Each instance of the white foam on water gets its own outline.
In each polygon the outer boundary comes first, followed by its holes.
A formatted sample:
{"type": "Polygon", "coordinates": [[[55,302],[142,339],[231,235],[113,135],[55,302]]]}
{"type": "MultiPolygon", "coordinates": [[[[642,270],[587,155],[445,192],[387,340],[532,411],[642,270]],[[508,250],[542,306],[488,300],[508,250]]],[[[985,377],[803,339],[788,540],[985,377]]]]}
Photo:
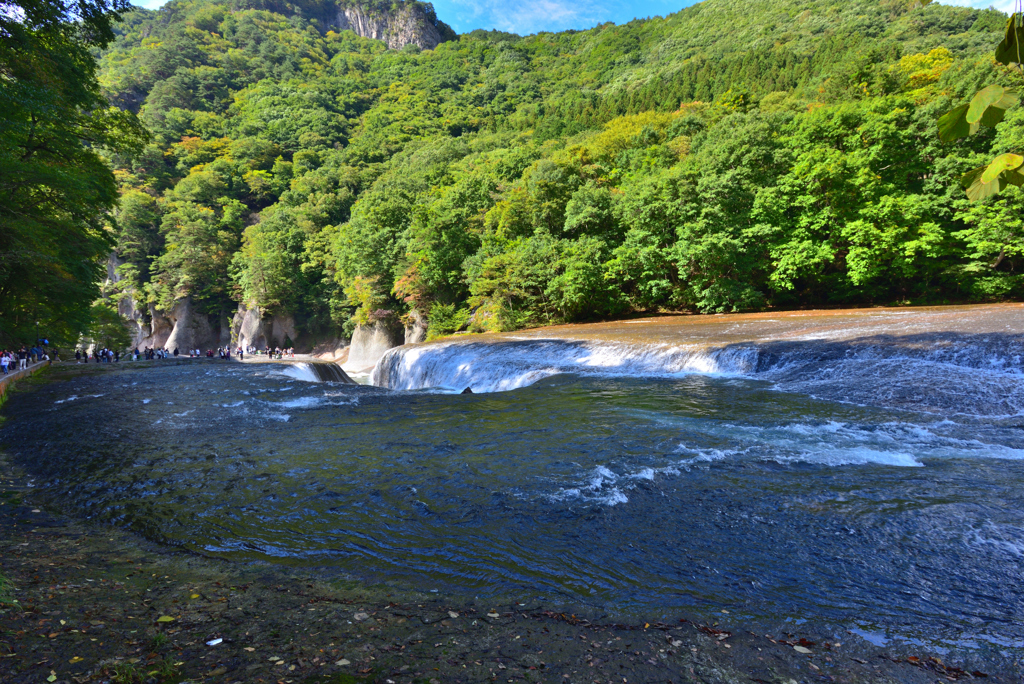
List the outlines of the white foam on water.
{"type": "Polygon", "coordinates": [[[55,401],[54,404],[60,404],[86,398],[99,398],[105,396],[105,394],[95,394],[93,395],[87,395],[80,397],[77,395],[72,395],[64,399],[55,401]]]}
{"type": "Polygon", "coordinates": [[[637,345],[556,340],[513,340],[509,342],[493,343],[441,343],[417,347],[403,347],[390,350],[378,361],[371,374],[371,381],[374,385],[406,390],[437,388],[460,390],[469,387],[476,393],[514,390],[558,374],[569,373],[597,376],[677,377],[694,373],[714,375],[741,375],[751,372],[757,360],[756,349],[740,349],[711,351],[699,346],[674,346],[662,344],[637,345]]]}
{"type": "MultiPolygon", "coordinates": [[[[717,347],[686,344],[642,343],[508,337],[500,341],[453,341],[391,349],[376,364],[370,378],[374,385],[401,390],[435,390],[459,392],[468,387],[476,394],[518,389],[559,374],[605,377],[677,378],[693,374],[768,380],[779,390],[810,395],[827,401],[908,409],[940,415],[991,418],[1024,416],[1024,344],[1016,340],[977,338],[968,341],[939,334],[928,338],[904,340],[894,336],[835,341],[812,336],[803,341],[767,339],[717,347]]],[[[878,334],[878,328],[864,328],[864,335],[878,334]]],[[[901,452],[884,457],[905,461],[901,452]]],[[[865,455],[849,454],[848,458],[861,461],[865,455]]]]}
{"type": "Polygon", "coordinates": [[[282,375],[305,382],[315,383],[320,382],[309,364],[289,364],[278,372],[282,375]]]}
{"type": "Polygon", "coordinates": [[[281,408],[296,408],[300,409],[311,408],[322,406],[341,406],[358,404],[358,399],[355,397],[350,397],[343,399],[339,399],[342,395],[336,393],[332,394],[326,394],[319,396],[307,396],[279,402],[268,402],[270,405],[281,408]]]}
{"type": "Polygon", "coordinates": [[[988,520],[981,528],[971,528],[965,538],[966,543],[972,550],[985,553],[995,553],[1008,556],[1017,559],[1024,559],[1024,528],[1006,525],[998,525],[988,520]]]}
{"type": "Polygon", "coordinates": [[[685,419],[672,422],[691,430],[698,430],[711,437],[733,443],[735,447],[710,453],[691,444],[680,443],[678,453],[690,455],[687,462],[711,461],[733,456],[746,456],[783,463],[805,463],[835,466],[876,464],[900,467],[922,467],[922,459],[980,458],[1010,460],[1024,460],[1024,450],[1005,445],[984,442],[975,438],[965,439],[942,433],[942,429],[954,425],[945,420],[929,427],[903,422],[891,422],[874,425],[863,425],[834,421],[763,426],[685,419]]]}
{"type": "Polygon", "coordinates": [[[614,484],[622,478],[605,466],[599,464],[590,474],[588,481],[577,486],[562,488],[547,497],[552,501],[561,502],[577,500],[589,503],[595,503],[611,506],[628,503],[628,499],[621,489],[614,484]]]}

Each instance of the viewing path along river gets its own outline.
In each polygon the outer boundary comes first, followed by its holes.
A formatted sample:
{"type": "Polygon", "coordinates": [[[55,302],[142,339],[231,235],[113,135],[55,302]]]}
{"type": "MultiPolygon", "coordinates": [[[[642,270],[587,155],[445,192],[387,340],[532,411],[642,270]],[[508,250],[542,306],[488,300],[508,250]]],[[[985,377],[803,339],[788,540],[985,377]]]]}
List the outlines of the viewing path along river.
{"type": "Polygon", "coordinates": [[[209,361],[100,374],[41,388],[8,408],[18,429],[0,428],[7,452],[34,477],[45,503],[57,510],[130,529],[163,544],[230,559],[312,567],[362,580],[483,601],[516,597],[586,613],[645,618],[729,616],[753,629],[808,625],[885,644],[892,639],[922,643],[933,651],[982,650],[991,658],[1019,658],[1024,647],[1024,305],[657,318],[460,338],[390,351],[376,366],[373,386],[318,382],[297,366],[209,361]]]}

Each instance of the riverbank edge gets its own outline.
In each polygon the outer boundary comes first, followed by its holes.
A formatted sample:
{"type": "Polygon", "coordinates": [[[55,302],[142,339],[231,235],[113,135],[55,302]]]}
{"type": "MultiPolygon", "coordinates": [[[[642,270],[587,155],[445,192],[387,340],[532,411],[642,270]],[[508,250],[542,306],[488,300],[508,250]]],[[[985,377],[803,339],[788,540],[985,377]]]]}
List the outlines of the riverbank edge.
{"type": "Polygon", "coordinates": [[[29,378],[50,367],[52,362],[48,361],[40,361],[24,369],[15,371],[9,371],[6,375],[0,376],[0,410],[5,405],[10,392],[15,388],[17,381],[25,378],[29,378]]]}
{"type": "MultiPolygon", "coordinates": [[[[34,507],[35,486],[27,474],[0,451],[0,573],[14,586],[0,607],[0,682],[143,682],[147,684],[192,682],[335,683],[365,681],[397,684],[494,681],[557,682],[813,682],[934,682],[936,677],[971,680],[974,676],[920,653],[883,651],[851,635],[841,643],[815,634],[757,634],[741,629],[725,613],[715,625],[692,622],[619,624],[588,620],[528,603],[483,607],[445,596],[420,595],[324,578],[314,571],[232,563],[158,546],[132,534],[34,507]]],[[[1016,681],[1020,663],[994,663],[986,681],[1016,681]]],[[[58,373],[34,378],[21,391],[77,373],[58,373]]],[[[100,365],[89,372],[118,370],[100,365]]]]}

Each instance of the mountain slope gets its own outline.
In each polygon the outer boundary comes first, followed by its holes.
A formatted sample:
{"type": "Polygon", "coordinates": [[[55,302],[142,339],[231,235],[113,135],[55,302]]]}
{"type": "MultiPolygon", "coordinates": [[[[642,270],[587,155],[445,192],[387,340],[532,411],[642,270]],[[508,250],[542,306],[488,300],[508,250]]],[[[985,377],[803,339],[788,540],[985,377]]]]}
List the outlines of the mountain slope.
{"type": "MultiPolygon", "coordinates": [[[[501,328],[667,307],[712,311],[811,304],[986,299],[1021,295],[1019,231],[1002,229],[995,217],[1016,210],[1017,191],[982,208],[963,205],[954,178],[979,155],[1007,146],[1012,127],[949,146],[939,146],[933,130],[935,114],[981,82],[1008,78],[987,57],[1006,20],[1000,12],[938,6],[912,11],[902,2],[799,0],[741,3],[709,0],[668,17],[529,38],[479,30],[424,50],[412,42],[399,49],[324,24],[341,9],[329,3],[275,7],[180,1],[129,18],[116,45],[101,56],[102,83],[110,100],[139,111],[155,138],[143,156],[118,162],[124,195],[119,219],[122,289],[166,312],[187,297],[227,330],[226,315],[238,305],[296,319],[300,336],[328,336],[379,320],[428,317],[435,334],[464,327],[501,328]]],[[[449,38],[429,7],[394,3],[393,17],[422,12],[421,29],[449,38]]]]}

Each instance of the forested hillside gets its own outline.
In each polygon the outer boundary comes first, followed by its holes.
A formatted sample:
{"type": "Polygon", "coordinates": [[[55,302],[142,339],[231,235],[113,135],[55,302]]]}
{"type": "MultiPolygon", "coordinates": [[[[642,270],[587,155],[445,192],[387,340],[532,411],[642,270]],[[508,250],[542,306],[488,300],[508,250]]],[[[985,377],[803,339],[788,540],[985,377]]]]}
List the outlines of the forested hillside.
{"type": "MultiPolygon", "coordinates": [[[[958,176],[1022,141],[1021,109],[1010,110],[1005,124],[954,144],[939,143],[934,119],[988,82],[1012,83],[1011,74],[990,57],[1007,21],[1002,13],[936,5],[915,9],[903,0],[708,0],[670,16],[589,30],[522,37],[483,30],[455,37],[427,6],[415,5],[447,40],[427,51],[412,43],[390,51],[383,42],[325,28],[332,3],[174,0],[160,10],[130,12],[115,43],[99,55],[101,88],[112,102],[138,113],[153,135],[143,154],[114,158],[122,194],[116,229],[122,292],[167,311],[186,297],[201,311],[222,315],[242,305],[294,316],[306,334],[328,336],[362,323],[420,312],[437,335],[461,329],[499,329],[663,309],[709,312],[814,305],[992,300],[1024,296],[1024,195],[1016,187],[983,204],[965,200],[958,176]]],[[[363,6],[379,15],[409,9],[397,1],[363,6]]]]}

